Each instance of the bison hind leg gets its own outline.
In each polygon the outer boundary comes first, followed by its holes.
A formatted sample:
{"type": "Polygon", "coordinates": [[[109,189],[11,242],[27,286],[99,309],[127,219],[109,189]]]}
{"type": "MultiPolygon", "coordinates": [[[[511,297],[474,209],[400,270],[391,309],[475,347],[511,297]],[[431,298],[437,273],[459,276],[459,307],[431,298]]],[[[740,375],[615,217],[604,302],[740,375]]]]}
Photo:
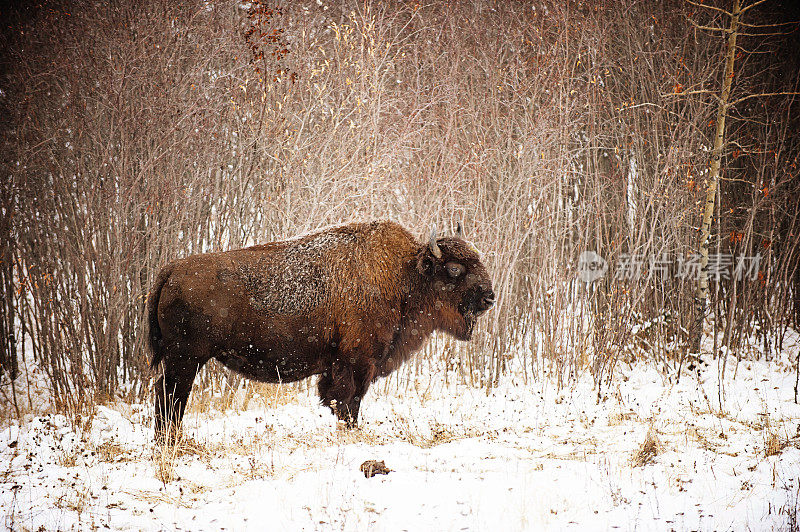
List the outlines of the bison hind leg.
{"type": "Polygon", "coordinates": [[[197,373],[204,363],[195,363],[177,364],[167,358],[164,363],[164,373],[158,380],[154,388],[155,398],[155,421],[154,425],[156,442],[172,444],[177,442],[180,431],[182,420],[194,380],[197,373]]]}

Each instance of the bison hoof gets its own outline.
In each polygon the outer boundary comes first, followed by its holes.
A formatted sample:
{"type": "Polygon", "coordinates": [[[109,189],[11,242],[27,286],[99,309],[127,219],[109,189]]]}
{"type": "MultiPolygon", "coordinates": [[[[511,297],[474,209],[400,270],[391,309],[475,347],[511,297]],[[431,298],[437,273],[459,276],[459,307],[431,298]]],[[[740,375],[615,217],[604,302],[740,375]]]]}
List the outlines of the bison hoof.
{"type": "Polygon", "coordinates": [[[358,424],[357,421],[350,418],[342,418],[340,417],[337,421],[337,426],[349,430],[354,430],[358,428],[358,424]]]}

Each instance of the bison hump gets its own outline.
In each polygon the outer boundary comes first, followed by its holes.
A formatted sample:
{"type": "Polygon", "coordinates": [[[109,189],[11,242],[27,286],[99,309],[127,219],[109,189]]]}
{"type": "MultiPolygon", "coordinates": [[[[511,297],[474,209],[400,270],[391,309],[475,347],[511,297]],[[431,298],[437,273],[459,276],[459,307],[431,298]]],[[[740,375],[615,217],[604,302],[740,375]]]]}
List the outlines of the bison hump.
{"type": "Polygon", "coordinates": [[[348,256],[347,249],[353,250],[356,236],[346,233],[332,233],[328,232],[309,236],[302,239],[284,241],[278,245],[262,248],[256,260],[237,264],[230,270],[226,270],[224,275],[233,277],[243,285],[253,308],[259,312],[270,314],[292,314],[307,313],[323,304],[330,292],[330,262],[342,256],[348,256]]]}
{"type": "Polygon", "coordinates": [[[319,306],[324,298],[326,290],[321,277],[322,270],[318,264],[306,263],[291,266],[284,261],[276,260],[261,260],[253,264],[239,264],[232,270],[224,270],[221,275],[235,278],[244,288],[251,305],[258,312],[269,314],[293,314],[307,312],[319,306]]]}

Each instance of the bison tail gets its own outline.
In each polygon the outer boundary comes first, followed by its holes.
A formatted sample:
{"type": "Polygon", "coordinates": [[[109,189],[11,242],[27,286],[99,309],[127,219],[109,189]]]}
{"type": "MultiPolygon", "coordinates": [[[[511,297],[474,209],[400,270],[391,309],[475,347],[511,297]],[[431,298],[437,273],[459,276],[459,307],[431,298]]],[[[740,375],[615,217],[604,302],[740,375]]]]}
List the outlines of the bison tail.
{"type": "Polygon", "coordinates": [[[147,305],[147,317],[149,328],[148,339],[152,357],[150,363],[150,369],[155,368],[161,361],[163,357],[163,353],[161,347],[162,333],[158,321],[157,311],[161,290],[172,272],[172,265],[167,265],[161,269],[148,296],[147,305]]]}

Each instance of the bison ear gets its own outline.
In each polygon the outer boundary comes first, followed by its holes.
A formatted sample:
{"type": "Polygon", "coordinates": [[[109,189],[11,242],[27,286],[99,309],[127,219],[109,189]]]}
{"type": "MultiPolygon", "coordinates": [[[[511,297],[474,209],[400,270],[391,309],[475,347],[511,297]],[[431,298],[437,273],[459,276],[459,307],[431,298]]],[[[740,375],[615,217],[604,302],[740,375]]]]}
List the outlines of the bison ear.
{"type": "Polygon", "coordinates": [[[435,273],[435,265],[433,259],[429,253],[423,252],[418,255],[417,262],[417,269],[419,273],[425,276],[429,277],[433,277],[435,273]]]}

